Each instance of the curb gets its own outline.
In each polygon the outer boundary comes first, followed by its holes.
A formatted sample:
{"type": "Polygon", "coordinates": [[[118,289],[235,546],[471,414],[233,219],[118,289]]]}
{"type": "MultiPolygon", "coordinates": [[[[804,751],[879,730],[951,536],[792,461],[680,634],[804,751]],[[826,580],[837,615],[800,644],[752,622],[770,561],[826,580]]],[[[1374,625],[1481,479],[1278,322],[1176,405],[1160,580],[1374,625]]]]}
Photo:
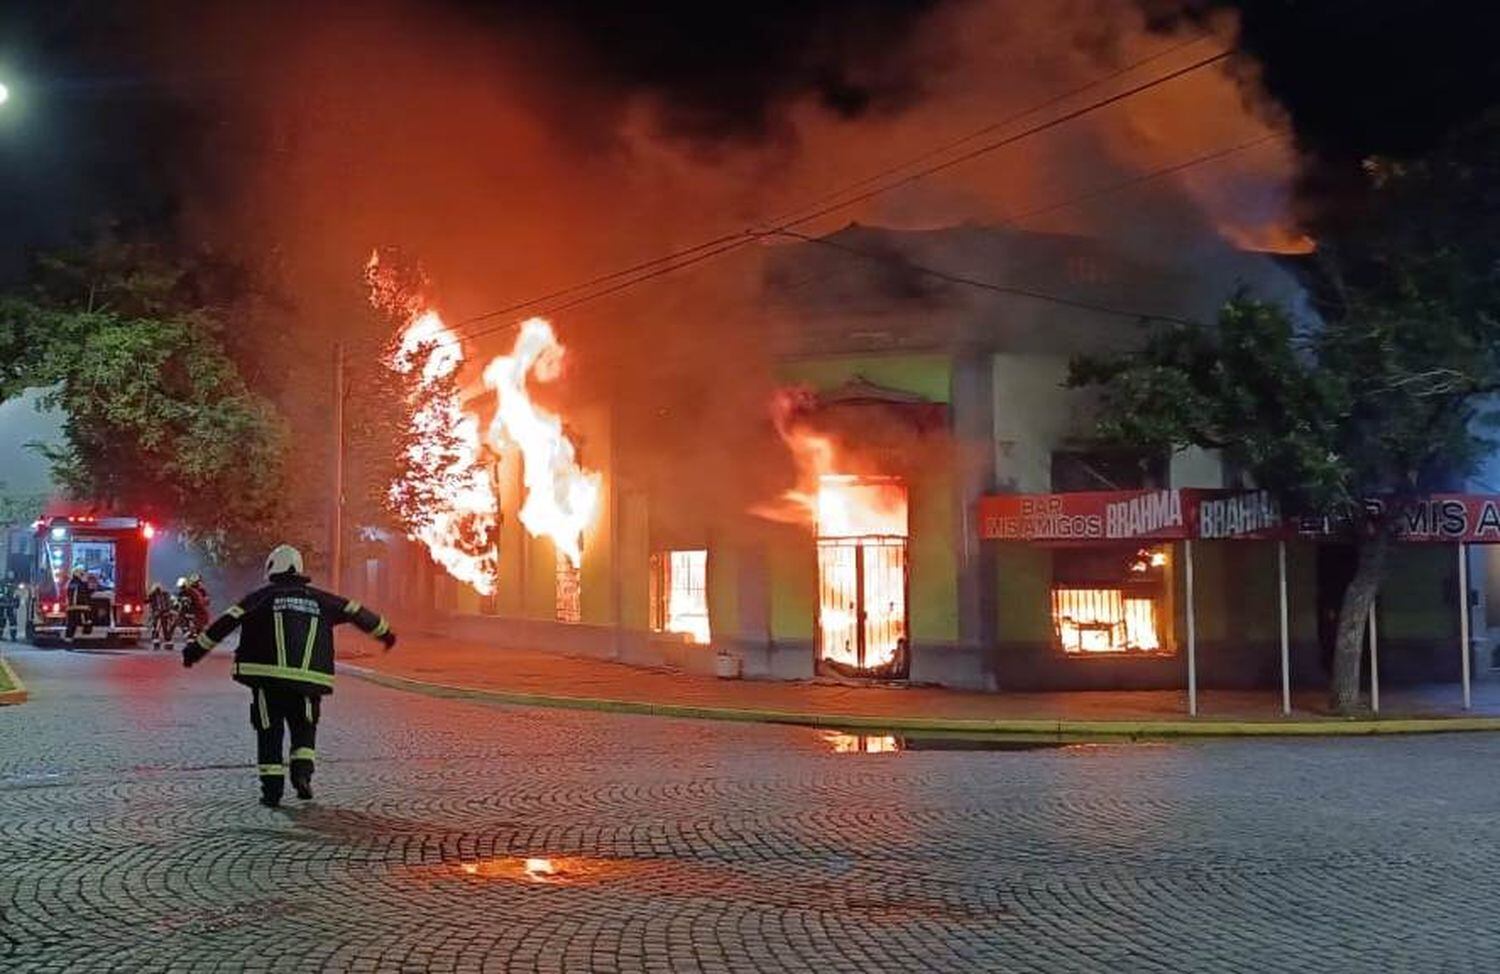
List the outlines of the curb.
{"type": "Polygon", "coordinates": [[[29,698],[29,692],[9,663],[4,657],[0,657],[0,670],[9,682],[13,689],[0,692],[0,706],[20,704],[26,702],[29,698]]]}
{"type": "Polygon", "coordinates": [[[964,719],[825,714],[674,704],[555,695],[456,686],[397,676],[345,663],[339,671],[382,686],[437,697],[480,700],[522,706],[679,718],[805,726],[834,729],[967,735],[1123,739],[1355,736],[1473,732],[1500,732],[1500,717],[1369,718],[1269,721],[1158,720],[964,719]]]}

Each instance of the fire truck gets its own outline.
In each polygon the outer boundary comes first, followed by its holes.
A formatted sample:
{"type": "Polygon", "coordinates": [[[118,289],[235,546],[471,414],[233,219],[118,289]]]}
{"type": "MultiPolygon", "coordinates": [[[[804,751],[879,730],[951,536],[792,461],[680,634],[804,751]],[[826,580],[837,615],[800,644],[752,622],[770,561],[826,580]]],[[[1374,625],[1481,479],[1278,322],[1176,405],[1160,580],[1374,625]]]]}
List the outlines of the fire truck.
{"type": "Polygon", "coordinates": [[[92,631],[85,635],[81,624],[73,636],[75,644],[134,645],[144,633],[149,543],[155,532],[151,524],[138,518],[125,516],[47,515],[34,523],[34,552],[24,614],[27,639],[37,645],[56,645],[63,641],[67,620],[67,585],[74,568],[82,568],[91,589],[89,611],[92,631]]]}

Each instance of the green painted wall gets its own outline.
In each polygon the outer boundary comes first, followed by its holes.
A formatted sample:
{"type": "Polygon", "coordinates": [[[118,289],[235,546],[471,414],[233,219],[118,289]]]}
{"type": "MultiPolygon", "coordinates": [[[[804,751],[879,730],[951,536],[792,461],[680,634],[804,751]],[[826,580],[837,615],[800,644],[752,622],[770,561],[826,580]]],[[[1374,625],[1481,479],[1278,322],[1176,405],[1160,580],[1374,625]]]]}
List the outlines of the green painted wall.
{"type": "Polygon", "coordinates": [[[813,639],[817,582],[815,544],[811,532],[792,528],[776,530],[767,548],[767,568],[771,581],[771,630],[773,639],[809,641],[813,639]]]}
{"type": "Polygon", "coordinates": [[[858,356],[842,356],[783,362],[778,365],[777,373],[783,380],[805,384],[819,390],[835,388],[859,376],[875,384],[920,395],[934,402],[949,403],[952,395],[952,362],[946,355],[924,355],[858,356]]]}
{"type": "Polygon", "coordinates": [[[1430,639],[1456,636],[1458,631],[1456,592],[1457,580],[1457,557],[1452,545],[1412,545],[1397,546],[1392,552],[1379,596],[1380,639],[1430,639]]]}
{"type": "Polygon", "coordinates": [[[1025,643],[1048,644],[1052,639],[1050,616],[1051,550],[1019,544],[1000,544],[991,542],[995,552],[997,591],[995,629],[997,641],[1001,643],[1025,643]]]}

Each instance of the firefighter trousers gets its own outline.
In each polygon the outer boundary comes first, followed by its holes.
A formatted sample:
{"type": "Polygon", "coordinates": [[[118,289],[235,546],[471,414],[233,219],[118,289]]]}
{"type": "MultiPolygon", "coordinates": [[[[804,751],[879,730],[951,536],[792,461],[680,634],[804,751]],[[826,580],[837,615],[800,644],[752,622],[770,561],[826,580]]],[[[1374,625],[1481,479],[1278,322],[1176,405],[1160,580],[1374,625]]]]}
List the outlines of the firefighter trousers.
{"type": "Polygon", "coordinates": [[[0,605],[0,634],[9,639],[14,639],[16,635],[17,623],[17,607],[10,605],[0,605]]]}
{"type": "Polygon", "coordinates": [[[69,606],[67,610],[64,639],[71,642],[80,625],[85,636],[91,635],[93,628],[93,612],[90,606],[69,606]]]}
{"type": "Polygon", "coordinates": [[[314,769],[316,728],[320,713],[320,696],[286,688],[252,687],[251,721],[257,735],[257,754],[258,772],[264,795],[280,799],[284,789],[284,777],[289,768],[293,780],[310,780],[314,769]],[[289,732],[291,749],[288,762],[284,759],[283,740],[284,727],[289,732]]]}

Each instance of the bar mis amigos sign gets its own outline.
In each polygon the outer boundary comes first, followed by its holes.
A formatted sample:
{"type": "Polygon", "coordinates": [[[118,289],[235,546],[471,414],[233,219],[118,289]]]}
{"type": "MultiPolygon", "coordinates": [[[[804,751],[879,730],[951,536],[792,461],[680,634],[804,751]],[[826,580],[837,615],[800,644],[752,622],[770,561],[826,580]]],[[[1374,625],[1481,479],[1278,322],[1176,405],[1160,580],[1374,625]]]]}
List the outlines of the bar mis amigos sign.
{"type": "Polygon", "coordinates": [[[1164,541],[1194,538],[1272,538],[1283,528],[1280,509],[1273,496],[1264,491],[1221,491],[1182,489],[1038,494],[1002,494],[983,497],[978,508],[982,539],[1052,543],[1104,543],[1116,541],[1164,541]]]}

